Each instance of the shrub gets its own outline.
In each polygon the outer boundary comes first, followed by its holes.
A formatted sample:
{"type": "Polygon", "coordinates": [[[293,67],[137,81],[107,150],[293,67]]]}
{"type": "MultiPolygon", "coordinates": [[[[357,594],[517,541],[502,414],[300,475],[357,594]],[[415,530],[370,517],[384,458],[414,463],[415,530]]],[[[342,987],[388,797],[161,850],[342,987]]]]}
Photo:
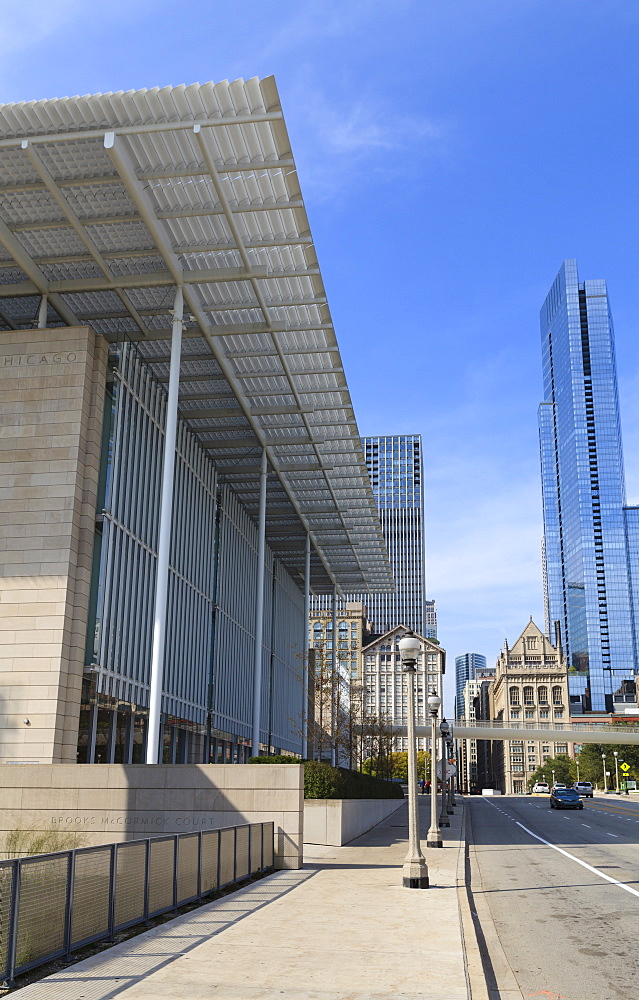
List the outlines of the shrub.
{"type": "Polygon", "coordinates": [[[343,768],[336,768],[327,763],[308,760],[304,761],[286,756],[263,756],[250,758],[248,763],[304,764],[304,799],[379,799],[404,798],[404,792],[399,784],[374,777],[364,773],[343,768]]]}

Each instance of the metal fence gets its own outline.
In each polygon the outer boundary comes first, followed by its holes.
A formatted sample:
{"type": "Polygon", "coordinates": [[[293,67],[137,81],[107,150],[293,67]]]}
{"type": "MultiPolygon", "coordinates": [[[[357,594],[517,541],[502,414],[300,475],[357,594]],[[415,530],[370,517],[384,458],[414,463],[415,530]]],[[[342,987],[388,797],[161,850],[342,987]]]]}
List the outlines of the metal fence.
{"type": "Polygon", "coordinates": [[[273,865],[274,823],[268,822],[105,845],[21,858],[0,862],[0,980],[12,985],[15,976],[51,960],[70,956],[73,951],[99,940],[113,938],[116,932],[189,903],[273,865]]]}

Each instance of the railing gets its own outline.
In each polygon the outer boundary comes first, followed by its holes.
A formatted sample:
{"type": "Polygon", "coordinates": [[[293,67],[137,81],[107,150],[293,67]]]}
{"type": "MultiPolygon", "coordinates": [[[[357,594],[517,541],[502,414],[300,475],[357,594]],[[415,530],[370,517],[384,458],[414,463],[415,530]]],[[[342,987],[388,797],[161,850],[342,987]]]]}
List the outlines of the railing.
{"type": "Polygon", "coordinates": [[[594,730],[604,732],[616,729],[631,733],[639,733],[639,726],[631,725],[617,721],[611,723],[607,721],[579,722],[572,721],[566,722],[556,722],[552,720],[530,721],[523,722],[514,720],[476,720],[468,721],[461,719],[452,723],[452,727],[503,729],[521,729],[550,730],[585,731],[590,732],[594,730]]]}
{"type": "Polygon", "coordinates": [[[59,957],[69,957],[73,951],[102,939],[112,939],[115,933],[205,896],[273,865],[274,823],[268,822],[105,845],[21,858],[0,862],[0,978],[13,986],[14,976],[59,957]]]}

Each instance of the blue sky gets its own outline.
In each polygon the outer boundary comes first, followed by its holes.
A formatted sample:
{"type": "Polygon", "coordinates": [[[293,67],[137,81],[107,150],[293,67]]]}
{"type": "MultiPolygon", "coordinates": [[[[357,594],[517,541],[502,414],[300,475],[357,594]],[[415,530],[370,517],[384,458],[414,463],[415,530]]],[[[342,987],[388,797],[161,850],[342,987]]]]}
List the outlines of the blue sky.
{"type": "Polygon", "coordinates": [[[11,6],[4,0],[0,22],[0,101],[7,101],[269,74],[277,79],[361,433],[421,432],[425,442],[428,586],[438,605],[440,638],[451,659],[463,651],[483,652],[493,662],[504,639],[514,640],[531,615],[543,626],[540,557],[541,515],[536,417],[541,391],[538,311],[563,257],[578,257],[582,278],[607,277],[615,320],[629,500],[639,502],[639,347],[635,333],[639,315],[637,173],[639,146],[637,123],[639,5],[629,0],[298,0],[177,3],[152,0],[26,0],[11,6]]]}

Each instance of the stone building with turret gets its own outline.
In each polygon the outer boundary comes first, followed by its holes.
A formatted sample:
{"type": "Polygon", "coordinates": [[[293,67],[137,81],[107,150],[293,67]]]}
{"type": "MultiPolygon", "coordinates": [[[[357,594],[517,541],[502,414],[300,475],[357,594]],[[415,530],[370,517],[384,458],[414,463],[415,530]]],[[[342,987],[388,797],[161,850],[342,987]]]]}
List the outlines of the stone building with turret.
{"type": "Polygon", "coordinates": [[[573,745],[559,739],[536,741],[527,739],[525,730],[569,721],[569,708],[567,668],[559,633],[554,646],[531,619],[512,647],[506,642],[497,660],[495,681],[490,688],[490,716],[522,731],[522,740],[508,740],[493,743],[493,773],[496,786],[505,794],[525,793],[527,789],[527,779],[544,761],[561,753],[574,754],[573,745]]]}

